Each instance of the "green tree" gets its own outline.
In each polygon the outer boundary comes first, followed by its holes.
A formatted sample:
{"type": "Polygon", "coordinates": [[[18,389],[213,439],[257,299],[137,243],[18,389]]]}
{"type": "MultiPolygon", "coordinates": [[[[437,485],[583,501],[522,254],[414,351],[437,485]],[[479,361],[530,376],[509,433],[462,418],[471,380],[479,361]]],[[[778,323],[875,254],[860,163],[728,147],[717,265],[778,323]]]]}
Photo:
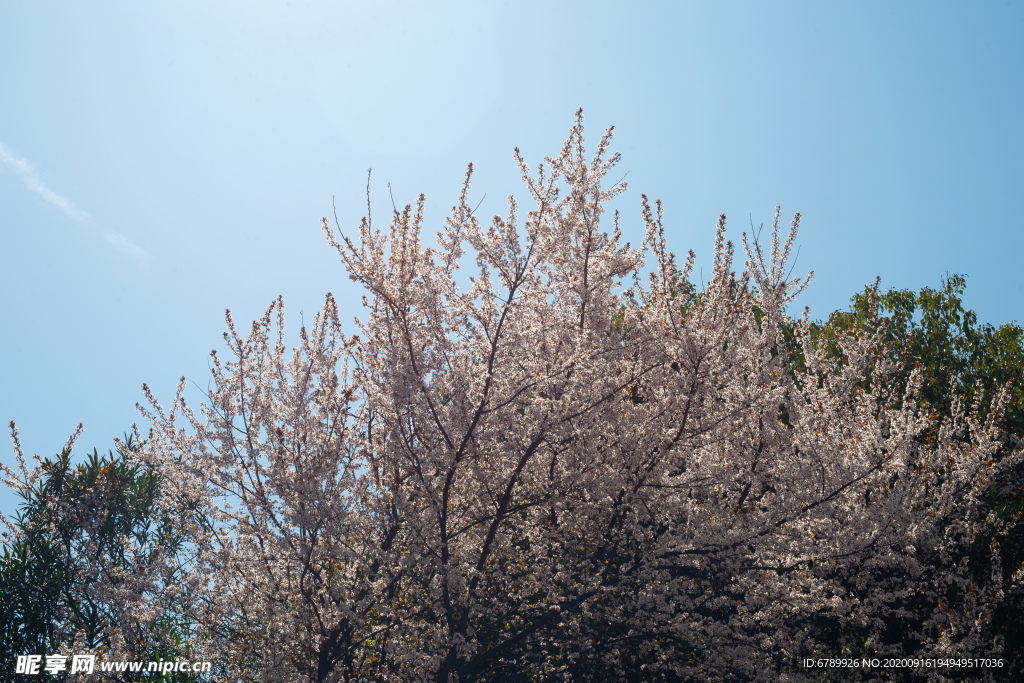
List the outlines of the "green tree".
{"type": "Polygon", "coordinates": [[[1007,439],[1024,436],[1024,387],[1020,384],[1024,373],[1024,329],[1014,322],[996,327],[990,324],[979,324],[977,314],[963,307],[966,277],[957,273],[945,277],[937,290],[925,286],[917,293],[908,289],[891,289],[873,296],[871,286],[852,297],[850,310],[834,312],[827,322],[815,326],[818,342],[826,344],[832,353],[836,353],[835,335],[877,325],[872,319],[872,308],[877,309],[878,321],[886,324],[886,341],[894,359],[905,358],[912,360],[896,378],[904,385],[915,368],[921,373],[922,383],[921,398],[943,418],[950,417],[954,401],[959,400],[970,406],[976,399],[985,408],[989,407],[996,393],[1009,383],[1010,388],[1004,421],[1007,439]]]}
{"type": "MultiPolygon", "coordinates": [[[[127,594],[159,590],[159,585],[131,586],[142,565],[150,562],[156,553],[178,553],[188,545],[183,520],[156,513],[156,502],[160,492],[160,474],[130,457],[143,445],[128,434],[117,450],[101,456],[96,449],[81,464],[73,466],[70,444],[54,457],[42,460],[36,485],[18,490],[21,501],[12,525],[14,534],[0,556],[0,665],[11,673],[18,654],[56,654],[62,643],[80,652],[105,652],[114,650],[141,660],[188,658],[188,622],[173,610],[163,612],[155,621],[141,628],[110,589],[123,587],[127,594]]],[[[177,673],[144,680],[186,681],[195,680],[177,673]]]]}

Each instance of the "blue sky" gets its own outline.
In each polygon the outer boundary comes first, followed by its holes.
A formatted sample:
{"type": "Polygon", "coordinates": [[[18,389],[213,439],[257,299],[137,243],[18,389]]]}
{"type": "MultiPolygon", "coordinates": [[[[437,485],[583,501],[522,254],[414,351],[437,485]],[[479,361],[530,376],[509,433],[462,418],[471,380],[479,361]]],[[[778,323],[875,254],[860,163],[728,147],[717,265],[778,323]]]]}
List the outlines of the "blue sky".
{"type": "MultiPolygon", "coordinates": [[[[630,190],[617,200],[629,238],[640,241],[639,193],[664,200],[672,250],[694,249],[707,271],[716,216],[729,215],[730,237],[771,218],[775,205],[804,215],[798,271],[817,271],[801,302],[822,318],[879,274],[885,287],[936,286],[946,271],[968,274],[967,302],[985,322],[1024,320],[1024,287],[1018,269],[1024,245],[1024,2],[466,2],[61,2],[0,0],[0,286],[5,304],[0,339],[0,419],[16,420],[28,453],[53,454],[80,420],[86,426],[78,450],[105,449],[135,421],[144,381],[167,403],[181,374],[206,387],[209,349],[222,347],[225,307],[244,325],[282,293],[290,334],[334,292],[348,320],[358,314],[359,291],[349,282],[318,226],[335,201],[343,229],[354,229],[365,210],[366,170],[373,167],[372,196],[379,218],[388,216],[388,182],[399,205],[426,193],[431,235],[458,194],[466,163],[475,162],[474,205],[486,192],[481,214],[504,213],[507,194],[523,195],[511,154],[517,144],[532,164],[557,151],[579,106],[584,108],[591,143],[611,124],[630,190]]],[[[13,509],[13,497],[0,492],[0,511],[13,509]]]]}

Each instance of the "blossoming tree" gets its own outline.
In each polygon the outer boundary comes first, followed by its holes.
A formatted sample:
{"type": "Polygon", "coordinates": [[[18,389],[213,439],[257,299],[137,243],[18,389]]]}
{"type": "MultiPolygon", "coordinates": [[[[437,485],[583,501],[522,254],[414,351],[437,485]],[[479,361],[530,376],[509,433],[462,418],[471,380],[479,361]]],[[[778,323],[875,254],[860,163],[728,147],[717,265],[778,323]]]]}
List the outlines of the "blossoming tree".
{"type": "Polygon", "coordinates": [[[787,279],[787,264],[800,221],[798,213],[784,237],[777,213],[770,248],[744,236],[745,267],[737,276],[723,215],[717,224],[712,281],[697,295],[688,284],[694,253],[680,267],[666,245],[660,203],[641,202],[646,236],[637,250],[623,242],[616,213],[609,233],[605,206],[626,184],[604,184],[619,155],[609,155],[610,128],[587,158],[581,113],[560,153],[532,171],[515,151],[532,207],[524,215],[511,197],[507,214],[483,226],[469,206],[470,168],[458,201],[433,247],[421,245],[425,199],[394,214],[385,232],[365,218],[354,236],[323,227],[350,277],[365,288],[365,317],[351,336],[344,334],[331,295],[290,358],[283,342],[283,305],[279,299],[244,337],[228,315],[230,360],[213,353],[212,389],[198,414],[183,399],[184,381],[168,412],[149,394],[152,430],[141,458],[164,473],[166,507],[191,514],[192,553],[168,555],[161,576],[175,576],[193,597],[194,644],[210,658],[229,662],[233,678],[264,681],[405,680],[675,680],[806,676],[800,657],[885,652],[884,624],[915,591],[930,591],[917,653],[1000,652],[982,625],[998,593],[1022,584],[1021,571],[975,590],[964,567],[924,578],[919,551],[949,548],[997,523],[975,512],[990,478],[1022,458],[1019,450],[997,461],[999,401],[985,417],[960,405],[929,443],[919,438],[934,420],[916,398],[917,385],[886,382],[898,368],[886,352],[884,327],[835,335],[831,356],[812,342],[808,318],[792,319],[787,308],[807,281],[787,279]],[[477,268],[464,287],[455,275],[472,257],[477,268]]]}

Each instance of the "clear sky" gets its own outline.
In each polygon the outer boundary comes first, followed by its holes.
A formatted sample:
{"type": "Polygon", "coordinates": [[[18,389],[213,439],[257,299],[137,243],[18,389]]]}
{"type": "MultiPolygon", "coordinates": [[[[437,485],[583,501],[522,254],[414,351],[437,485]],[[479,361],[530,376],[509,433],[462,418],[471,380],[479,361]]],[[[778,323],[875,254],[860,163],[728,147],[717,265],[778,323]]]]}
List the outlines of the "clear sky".
{"type": "MultiPolygon", "coordinates": [[[[0,419],[16,421],[28,453],[54,454],[80,420],[86,428],[77,450],[105,449],[135,421],[144,381],[168,404],[180,375],[207,387],[209,350],[223,347],[224,309],[229,307],[244,330],[278,294],[284,295],[293,340],[303,311],[307,321],[331,290],[349,320],[358,314],[359,295],[321,234],[319,218],[331,214],[333,196],[343,229],[354,229],[365,210],[366,171],[371,167],[375,217],[388,217],[388,182],[400,206],[426,193],[431,236],[454,202],[468,161],[477,167],[472,201],[484,216],[504,213],[507,194],[523,195],[511,155],[517,144],[531,164],[558,151],[578,107],[584,108],[591,144],[611,124],[630,190],[618,200],[629,239],[640,241],[639,193],[664,199],[672,250],[694,249],[707,272],[717,214],[729,215],[731,236],[771,218],[776,204],[804,215],[798,271],[817,271],[801,302],[822,318],[879,275],[887,287],[937,286],[946,271],[968,274],[967,302],[988,323],[1024,320],[1024,287],[1019,270],[1024,244],[1024,1],[966,2],[430,2],[64,2],[0,0],[0,278],[4,307],[0,324],[0,419]]],[[[10,512],[14,498],[0,491],[0,510],[10,512]]],[[[13,464],[12,450],[2,447],[0,459],[13,464]]]]}

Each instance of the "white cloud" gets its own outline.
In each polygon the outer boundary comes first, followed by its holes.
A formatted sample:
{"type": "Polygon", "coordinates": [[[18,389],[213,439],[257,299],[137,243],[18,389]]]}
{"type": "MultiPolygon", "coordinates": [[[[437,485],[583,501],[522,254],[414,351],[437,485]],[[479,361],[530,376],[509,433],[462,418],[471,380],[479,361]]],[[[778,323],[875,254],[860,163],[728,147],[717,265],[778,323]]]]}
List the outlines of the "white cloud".
{"type": "Polygon", "coordinates": [[[60,209],[71,218],[80,221],[86,221],[89,217],[88,213],[78,207],[69,199],[59,194],[40,180],[35,170],[29,162],[15,153],[4,144],[0,142],[0,160],[13,168],[21,178],[26,188],[40,195],[47,202],[60,209]]]}
{"type": "Polygon", "coordinates": [[[105,240],[116,249],[140,261],[148,258],[148,253],[141,247],[119,233],[109,232],[104,234],[105,240]]]}
{"type": "MultiPolygon", "coordinates": [[[[31,164],[0,141],[0,161],[9,166],[19,175],[26,189],[39,195],[48,203],[59,209],[72,219],[79,222],[87,222],[90,218],[88,213],[74,204],[71,200],[58,193],[42,181],[31,164]]],[[[147,259],[149,253],[126,237],[116,232],[108,231],[103,234],[105,241],[119,251],[139,261],[147,259]]]]}

